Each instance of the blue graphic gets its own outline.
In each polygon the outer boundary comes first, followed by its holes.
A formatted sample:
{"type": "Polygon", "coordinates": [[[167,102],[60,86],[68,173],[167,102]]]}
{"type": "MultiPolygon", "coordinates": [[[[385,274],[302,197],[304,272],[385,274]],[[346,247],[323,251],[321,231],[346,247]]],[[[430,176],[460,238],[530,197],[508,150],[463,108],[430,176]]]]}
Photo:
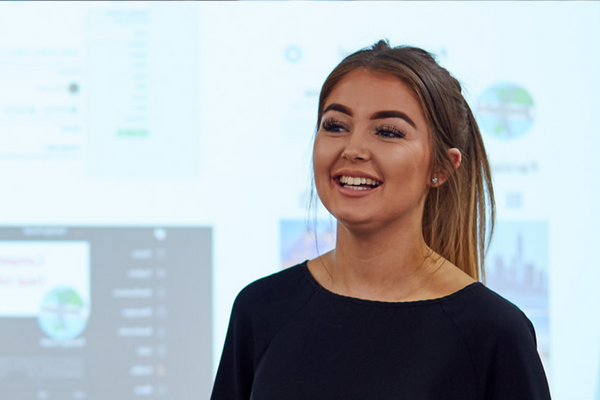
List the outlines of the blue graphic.
{"type": "Polygon", "coordinates": [[[289,45],[285,50],[285,57],[287,61],[294,64],[299,62],[302,58],[303,54],[302,50],[299,46],[295,45],[289,45]]]}
{"type": "Polygon", "coordinates": [[[307,226],[307,223],[301,220],[285,220],[280,222],[281,264],[283,269],[294,265],[309,259],[315,258],[330,251],[335,247],[336,231],[336,221],[318,221],[307,226]]]}

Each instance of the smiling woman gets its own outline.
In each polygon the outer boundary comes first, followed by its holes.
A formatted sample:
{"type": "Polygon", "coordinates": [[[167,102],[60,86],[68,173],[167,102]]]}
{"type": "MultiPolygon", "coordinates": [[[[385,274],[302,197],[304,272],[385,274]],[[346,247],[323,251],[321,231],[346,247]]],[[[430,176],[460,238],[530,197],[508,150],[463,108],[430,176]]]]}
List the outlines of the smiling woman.
{"type": "Polygon", "coordinates": [[[213,391],[212,400],[380,399],[433,400],[545,400],[550,398],[547,381],[536,348],[535,332],[529,320],[519,309],[478,282],[483,266],[487,215],[493,222],[494,202],[489,166],[479,129],[461,92],[460,84],[425,51],[414,47],[392,47],[382,40],[371,48],[350,55],[335,68],[322,87],[318,112],[318,126],[313,153],[314,182],[321,201],[338,222],[335,250],[248,285],[237,297],[213,391]]]}

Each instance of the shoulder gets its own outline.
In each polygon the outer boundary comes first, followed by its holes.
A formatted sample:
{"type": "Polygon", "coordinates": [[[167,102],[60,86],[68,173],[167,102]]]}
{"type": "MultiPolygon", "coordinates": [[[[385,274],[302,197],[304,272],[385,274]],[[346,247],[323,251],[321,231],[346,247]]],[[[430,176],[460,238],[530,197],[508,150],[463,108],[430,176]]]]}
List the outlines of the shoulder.
{"type": "Polygon", "coordinates": [[[445,312],[459,329],[471,335],[476,335],[488,340],[518,342],[526,341],[535,344],[535,335],[533,326],[527,317],[516,305],[480,283],[474,283],[465,290],[452,297],[442,304],[445,312]]]}
{"type": "Polygon", "coordinates": [[[245,287],[238,295],[234,303],[220,364],[213,388],[212,399],[247,399],[251,397],[252,383],[256,367],[262,355],[268,347],[271,340],[291,316],[305,304],[310,295],[310,281],[306,278],[305,262],[253,282],[245,287]]]}
{"type": "Polygon", "coordinates": [[[280,309],[288,309],[296,303],[302,303],[313,293],[314,289],[307,277],[306,262],[299,264],[255,281],[251,283],[241,290],[236,299],[234,305],[234,312],[240,313],[275,312],[280,309]]]}
{"type": "Polygon", "coordinates": [[[236,341],[242,341],[253,355],[252,359],[256,362],[264,352],[271,340],[308,302],[316,290],[307,277],[306,263],[302,263],[282,271],[260,279],[249,284],[238,295],[234,303],[230,321],[230,330],[235,333],[236,341]]]}
{"type": "Polygon", "coordinates": [[[475,283],[462,292],[443,303],[442,307],[461,335],[469,352],[474,371],[482,397],[487,399],[542,400],[550,399],[548,385],[543,367],[538,353],[533,325],[522,311],[512,303],[480,283],[475,283]]]}

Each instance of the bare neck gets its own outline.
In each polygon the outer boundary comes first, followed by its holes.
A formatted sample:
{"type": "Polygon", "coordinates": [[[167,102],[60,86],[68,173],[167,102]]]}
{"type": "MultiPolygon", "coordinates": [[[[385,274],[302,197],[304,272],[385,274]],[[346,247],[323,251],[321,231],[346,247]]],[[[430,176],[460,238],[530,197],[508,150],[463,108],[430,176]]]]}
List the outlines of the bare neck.
{"type": "Polygon", "coordinates": [[[414,293],[421,290],[428,275],[438,267],[440,258],[435,255],[424,242],[419,225],[400,228],[392,226],[388,226],[368,232],[353,232],[338,223],[336,249],[322,257],[323,265],[329,276],[325,278],[327,284],[332,291],[352,297],[393,301],[414,297],[414,293]]]}

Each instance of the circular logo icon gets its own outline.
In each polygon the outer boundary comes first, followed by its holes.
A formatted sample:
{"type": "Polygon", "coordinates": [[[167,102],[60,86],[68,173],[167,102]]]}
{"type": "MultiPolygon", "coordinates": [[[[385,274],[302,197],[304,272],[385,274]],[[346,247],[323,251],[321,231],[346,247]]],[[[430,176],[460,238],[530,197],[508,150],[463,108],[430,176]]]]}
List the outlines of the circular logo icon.
{"type": "Polygon", "coordinates": [[[507,83],[497,84],[486,89],[480,97],[477,110],[477,121],[481,128],[487,133],[498,138],[505,139],[512,139],[520,137],[527,133],[533,124],[534,120],[534,103],[530,94],[523,88],[515,84],[507,83]]]}
{"type": "Polygon", "coordinates": [[[295,45],[290,45],[285,49],[284,53],[286,60],[291,63],[298,63],[302,58],[303,54],[302,50],[299,46],[295,45]]]}
{"type": "Polygon", "coordinates": [[[89,308],[74,289],[67,287],[56,287],[49,292],[43,299],[38,319],[39,325],[46,335],[54,339],[72,339],[80,335],[86,327],[89,317],[89,308]]]}

